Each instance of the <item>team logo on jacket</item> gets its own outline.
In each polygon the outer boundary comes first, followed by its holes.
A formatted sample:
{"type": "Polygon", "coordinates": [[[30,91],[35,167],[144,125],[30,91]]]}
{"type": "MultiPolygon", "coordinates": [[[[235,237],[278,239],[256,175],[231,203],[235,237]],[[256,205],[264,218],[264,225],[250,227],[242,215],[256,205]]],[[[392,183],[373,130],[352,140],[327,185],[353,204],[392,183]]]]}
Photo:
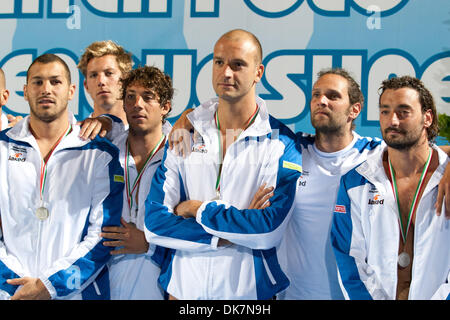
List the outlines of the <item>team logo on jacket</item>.
{"type": "Polygon", "coordinates": [[[13,161],[21,162],[25,162],[26,160],[27,151],[26,148],[18,146],[13,145],[11,148],[10,153],[8,160],[13,161]]]}
{"type": "Polygon", "coordinates": [[[306,181],[304,177],[304,175],[301,175],[298,180],[298,186],[301,187],[305,187],[306,185],[306,181]]]}
{"type": "Polygon", "coordinates": [[[377,194],[372,198],[374,199],[370,199],[369,197],[368,204],[371,205],[376,205],[380,204],[383,205],[384,203],[384,199],[380,199],[380,195],[378,194],[377,194]]]}
{"type": "Polygon", "coordinates": [[[344,213],[344,214],[346,213],[346,209],[345,205],[335,205],[334,212],[339,213],[344,213]]]}
{"type": "Polygon", "coordinates": [[[194,139],[192,148],[191,152],[207,153],[208,151],[206,148],[206,146],[202,136],[199,134],[194,134],[194,139]]]}

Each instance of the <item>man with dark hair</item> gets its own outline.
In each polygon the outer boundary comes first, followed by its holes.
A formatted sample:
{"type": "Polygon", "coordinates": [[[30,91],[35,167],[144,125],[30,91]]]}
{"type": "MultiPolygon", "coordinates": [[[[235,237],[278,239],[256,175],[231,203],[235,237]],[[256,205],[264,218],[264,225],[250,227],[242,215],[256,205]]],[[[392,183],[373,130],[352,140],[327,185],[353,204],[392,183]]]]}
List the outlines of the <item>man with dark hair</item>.
{"type": "Polygon", "coordinates": [[[24,87],[24,96],[30,107],[30,114],[14,127],[0,132],[0,173],[5,178],[0,186],[0,210],[2,233],[0,244],[0,293],[3,298],[22,299],[109,299],[108,273],[105,265],[110,257],[108,249],[101,244],[100,230],[103,225],[119,225],[121,201],[123,172],[120,166],[117,147],[104,140],[83,141],[78,136],[80,130],[68,110],[68,102],[74,95],[75,87],[70,81],[69,69],[63,60],[52,54],[46,54],[35,59],[27,72],[27,81],[24,87]]]}
{"type": "Polygon", "coordinates": [[[431,94],[418,79],[405,76],[387,80],[382,83],[379,105],[380,115],[380,129],[387,146],[380,152],[368,157],[366,161],[342,177],[334,213],[331,237],[339,272],[341,286],[347,299],[450,299],[450,253],[448,246],[450,235],[450,221],[442,215],[436,215],[434,205],[438,190],[438,184],[449,161],[448,155],[431,143],[436,134],[436,111],[431,94]]]}
{"type": "Polygon", "coordinates": [[[122,81],[122,98],[125,112],[129,125],[129,130],[114,138],[113,142],[120,150],[120,161],[125,173],[125,188],[123,194],[122,218],[120,227],[104,227],[102,235],[105,239],[104,245],[117,248],[110,253],[115,257],[109,263],[111,295],[111,299],[127,300],[163,299],[163,292],[157,282],[160,272],[160,261],[156,258],[159,252],[146,241],[144,233],[145,199],[151,188],[151,182],[156,169],[161,162],[166,134],[170,133],[171,125],[165,119],[170,111],[173,94],[173,90],[171,78],[156,67],[146,66],[130,71],[122,81]]]}

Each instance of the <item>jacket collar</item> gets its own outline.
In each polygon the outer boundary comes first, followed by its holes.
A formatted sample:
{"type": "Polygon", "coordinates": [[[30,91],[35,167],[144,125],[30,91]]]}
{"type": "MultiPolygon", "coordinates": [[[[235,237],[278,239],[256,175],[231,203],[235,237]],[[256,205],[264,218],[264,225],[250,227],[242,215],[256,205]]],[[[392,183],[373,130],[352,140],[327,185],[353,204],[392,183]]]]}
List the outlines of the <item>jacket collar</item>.
{"type": "MultiPolygon", "coordinates": [[[[217,128],[215,122],[214,115],[218,106],[218,97],[209,100],[199,106],[186,116],[192,124],[197,132],[199,132],[201,136],[209,135],[208,131],[212,130],[216,131],[217,128]]],[[[241,134],[240,139],[249,136],[260,136],[269,134],[272,131],[270,126],[269,115],[265,101],[256,95],[256,102],[259,108],[259,112],[253,124],[241,134]]]]}
{"type": "MultiPolygon", "coordinates": [[[[38,150],[39,150],[35,137],[32,134],[30,130],[29,125],[30,116],[28,115],[7,132],[6,135],[13,140],[25,142],[29,144],[38,150]]],[[[80,147],[88,143],[91,140],[83,140],[78,137],[80,129],[80,125],[76,125],[77,120],[71,112],[69,112],[69,123],[73,126],[71,131],[61,142],[59,146],[58,144],[58,149],[64,148],[75,147],[80,147]]]]}
{"type": "MultiPolygon", "coordinates": [[[[384,148],[368,157],[366,161],[356,168],[356,171],[377,187],[379,191],[385,193],[390,191],[390,185],[388,177],[384,169],[382,160],[384,152],[388,149],[386,145],[384,148]]],[[[448,158],[447,154],[438,147],[436,145],[432,145],[432,148],[438,152],[438,156],[439,164],[427,184],[424,194],[429,190],[439,183],[442,177],[448,162],[448,158]]]]}

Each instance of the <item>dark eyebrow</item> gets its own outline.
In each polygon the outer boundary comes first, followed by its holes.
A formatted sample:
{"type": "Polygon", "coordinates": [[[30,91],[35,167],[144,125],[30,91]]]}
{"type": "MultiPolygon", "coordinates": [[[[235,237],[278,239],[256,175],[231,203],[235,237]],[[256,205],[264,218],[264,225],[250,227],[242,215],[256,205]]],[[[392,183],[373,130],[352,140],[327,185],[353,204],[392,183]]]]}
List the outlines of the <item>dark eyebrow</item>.
{"type": "MultiPolygon", "coordinates": [[[[55,79],[62,78],[64,77],[60,75],[57,75],[48,77],[50,79],[55,79]]],[[[34,76],[30,78],[32,79],[36,79],[41,80],[39,79],[44,79],[44,77],[40,76],[34,76]]]]}

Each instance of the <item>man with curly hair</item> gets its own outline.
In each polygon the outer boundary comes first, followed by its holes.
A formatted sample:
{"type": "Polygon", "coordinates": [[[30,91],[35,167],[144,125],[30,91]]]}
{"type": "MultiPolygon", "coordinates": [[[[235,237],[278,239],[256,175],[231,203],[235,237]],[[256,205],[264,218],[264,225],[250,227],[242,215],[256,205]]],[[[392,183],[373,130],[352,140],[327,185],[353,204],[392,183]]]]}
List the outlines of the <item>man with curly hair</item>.
{"type": "Polygon", "coordinates": [[[109,262],[111,299],[129,300],[163,299],[163,292],[157,282],[160,271],[159,261],[156,257],[164,250],[157,249],[146,241],[144,233],[145,199],[150,190],[151,183],[155,170],[161,162],[165,141],[165,135],[170,132],[171,126],[165,119],[170,111],[173,94],[173,90],[171,78],[156,67],[146,66],[130,71],[122,81],[122,98],[124,109],[129,125],[129,129],[113,139],[113,143],[120,149],[120,161],[125,173],[124,178],[125,182],[121,227],[104,227],[102,236],[107,239],[103,244],[117,249],[110,251],[114,258],[109,262]]]}
{"type": "Polygon", "coordinates": [[[347,299],[449,299],[450,295],[449,279],[450,253],[447,242],[450,238],[450,221],[442,214],[436,214],[435,203],[438,193],[438,186],[449,160],[448,155],[433,144],[438,131],[435,103],[431,94],[419,79],[407,76],[383,80],[379,102],[379,111],[380,127],[383,138],[387,145],[381,152],[369,156],[366,161],[342,177],[335,207],[331,235],[332,244],[336,258],[342,290],[347,299]]]}

